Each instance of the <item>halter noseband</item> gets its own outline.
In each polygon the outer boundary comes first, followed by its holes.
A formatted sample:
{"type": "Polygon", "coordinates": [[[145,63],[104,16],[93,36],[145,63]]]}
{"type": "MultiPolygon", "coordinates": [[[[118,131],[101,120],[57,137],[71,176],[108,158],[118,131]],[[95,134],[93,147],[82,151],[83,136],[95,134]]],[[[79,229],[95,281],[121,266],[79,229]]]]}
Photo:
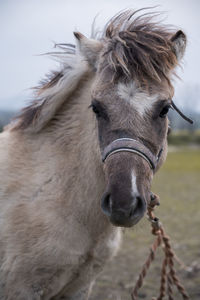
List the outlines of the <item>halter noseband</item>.
{"type": "Polygon", "coordinates": [[[153,155],[152,153],[145,145],[138,141],[134,139],[130,138],[119,138],[110,143],[108,146],[106,146],[102,154],[102,160],[104,163],[106,159],[110,156],[116,153],[121,152],[129,152],[134,153],[140,156],[147,161],[149,165],[153,171],[155,169],[160,157],[163,150],[163,148],[162,147],[157,156],[153,155]]]}

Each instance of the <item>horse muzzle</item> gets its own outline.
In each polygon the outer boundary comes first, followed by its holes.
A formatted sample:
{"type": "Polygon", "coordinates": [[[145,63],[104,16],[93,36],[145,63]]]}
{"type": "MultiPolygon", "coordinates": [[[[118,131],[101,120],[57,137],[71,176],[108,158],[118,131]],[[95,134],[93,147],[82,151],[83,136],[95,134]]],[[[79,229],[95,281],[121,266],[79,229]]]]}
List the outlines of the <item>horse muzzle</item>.
{"type": "Polygon", "coordinates": [[[145,197],[146,198],[150,191],[150,184],[154,170],[155,170],[163,150],[163,147],[159,150],[157,155],[154,155],[145,145],[138,141],[131,138],[120,138],[110,143],[102,152],[102,160],[105,165],[105,172],[108,183],[107,191],[103,196],[101,202],[101,206],[104,213],[110,220],[110,222],[116,226],[130,227],[138,223],[145,213],[147,206],[145,197]]]}
{"type": "Polygon", "coordinates": [[[146,209],[146,202],[144,198],[140,195],[138,194],[132,195],[131,199],[128,201],[130,204],[126,206],[120,207],[116,207],[114,199],[112,198],[112,194],[108,193],[105,193],[102,198],[101,203],[101,207],[103,211],[104,214],[109,218],[111,223],[116,226],[125,227],[130,227],[138,223],[143,216],[144,216],[146,209]]]}

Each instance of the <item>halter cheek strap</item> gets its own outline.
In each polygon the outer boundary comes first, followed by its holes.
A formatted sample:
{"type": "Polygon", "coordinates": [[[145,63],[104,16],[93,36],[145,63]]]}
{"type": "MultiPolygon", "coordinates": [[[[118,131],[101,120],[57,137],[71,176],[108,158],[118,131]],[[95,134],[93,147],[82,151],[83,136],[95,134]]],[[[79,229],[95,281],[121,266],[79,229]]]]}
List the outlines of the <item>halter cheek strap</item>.
{"type": "Polygon", "coordinates": [[[163,150],[162,147],[157,156],[153,155],[152,153],[145,145],[138,141],[134,139],[130,138],[119,138],[121,139],[117,139],[112,142],[107,146],[105,148],[102,154],[102,160],[104,163],[106,159],[110,156],[116,153],[121,152],[128,152],[133,153],[138,155],[147,161],[149,165],[153,171],[155,169],[160,157],[163,150]]]}

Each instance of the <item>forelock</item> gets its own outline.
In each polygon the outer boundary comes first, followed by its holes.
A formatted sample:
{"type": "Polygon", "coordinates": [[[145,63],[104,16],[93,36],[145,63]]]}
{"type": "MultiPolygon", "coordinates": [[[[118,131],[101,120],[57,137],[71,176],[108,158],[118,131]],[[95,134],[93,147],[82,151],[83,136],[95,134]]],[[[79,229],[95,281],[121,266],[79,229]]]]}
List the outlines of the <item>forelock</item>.
{"type": "Polygon", "coordinates": [[[146,87],[162,83],[163,80],[170,85],[170,80],[171,72],[178,63],[176,56],[172,48],[172,43],[170,38],[173,34],[171,27],[162,25],[161,22],[155,22],[156,13],[148,12],[136,17],[136,16],[139,11],[132,11],[128,10],[114,17],[107,25],[102,38],[106,44],[105,50],[102,56],[102,65],[105,70],[106,64],[113,72],[113,79],[115,80],[124,78],[126,80],[132,79],[137,82],[138,85],[146,87]]]}

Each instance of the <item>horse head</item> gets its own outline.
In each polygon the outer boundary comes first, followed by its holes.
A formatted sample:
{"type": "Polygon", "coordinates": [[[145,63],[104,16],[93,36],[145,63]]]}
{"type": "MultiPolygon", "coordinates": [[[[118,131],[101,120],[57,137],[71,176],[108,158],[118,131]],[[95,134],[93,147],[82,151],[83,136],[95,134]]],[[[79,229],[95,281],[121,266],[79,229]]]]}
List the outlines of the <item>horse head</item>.
{"type": "Polygon", "coordinates": [[[135,224],[144,216],[150,197],[151,182],[154,174],[165,160],[167,151],[167,142],[168,122],[167,113],[172,106],[173,88],[170,80],[175,68],[184,54],[186,43],[186,35],[181,31],[174,33],[169,32],[164,28],[147,21],[144,16],[132,21],[132,15],[128,16],[125,12],[112,20],[106,29],[103,37],[98,40],[89,39],[77,32],[75,34],[80,52],[88,62],[95,72],[95,80],[93,85],[91,107],[96,117],[97,122],[99,143],[106,180],[106,189],[101,201],[101,206],[104,213],[114,225],[119,226],[129,227],[135,224]]]}

